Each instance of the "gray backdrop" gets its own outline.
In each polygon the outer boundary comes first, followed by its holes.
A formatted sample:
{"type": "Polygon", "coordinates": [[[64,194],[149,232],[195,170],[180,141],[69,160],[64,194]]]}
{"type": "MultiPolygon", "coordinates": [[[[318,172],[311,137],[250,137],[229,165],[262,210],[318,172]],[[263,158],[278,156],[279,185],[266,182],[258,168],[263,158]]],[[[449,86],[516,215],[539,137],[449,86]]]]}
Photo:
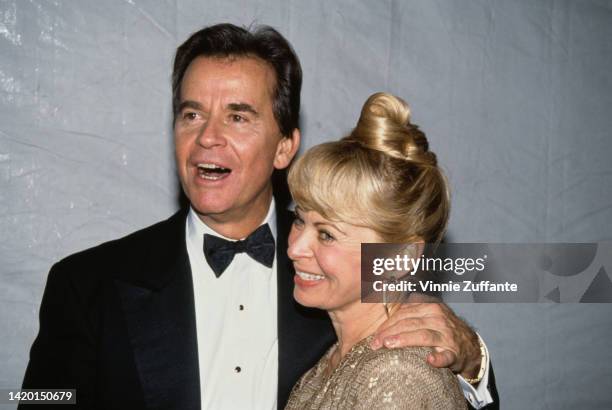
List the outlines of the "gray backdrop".
{"type": "MultiPolygon", "coordinates": [[[[499,0],[329,1],[198,1],[192,0],[56,1],[0,0],[0,332],[0,388],[19,388],[31,343],[38,329],[37,314],[47,272],[53,262],[73,252],[128,233],[166,217],[177,208],[177,187],[172,151],[170,73],[174,50],[191,32],[215,22],[271,24],[288,37],[301,57],[304,73],[302,120],[305,147],[342,136],[354,124],[364,99],[375,91],[388,90],[411,103],[415,120],[426,132],[449,176],[453,190],[453,210],[449,236],[452,241],[506,242],[609,241],[612,236],[612,166],[609,159],[612,153],[612,1],[499,0]]],[[[492,354],[504,409],[612,408],[611,305],[496,305],[454,305],[483,335],[492,354]]]]}

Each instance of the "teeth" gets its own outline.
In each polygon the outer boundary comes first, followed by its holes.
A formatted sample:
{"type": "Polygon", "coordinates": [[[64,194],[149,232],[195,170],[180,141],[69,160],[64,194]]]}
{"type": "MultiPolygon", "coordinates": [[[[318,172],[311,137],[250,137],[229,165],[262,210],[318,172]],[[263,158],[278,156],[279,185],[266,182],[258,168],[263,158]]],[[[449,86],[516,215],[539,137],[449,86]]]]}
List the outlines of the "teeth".
{"type": "Polygon", "coordinates": [[[200,175],[200,177],[205,179],[212,180],[217,180],[223,178],[223,175],[210,175],[202,174],[204,175],[200,175]]]}
{"type": "Polygon", "coordinates": [[[321,280],[325,278],[324,275],[320,275],[307,273],[296,271],[296,273],[301,279],[309,281],[316,281],[321,280]]]}
{"type": "Polygon", "coordinates": [[[226,168],[221,167],[215,164],[209,163],[197,163],[198,172],[199,176],[204,179],[211,180],[218,180],[224,177],[232,171],[226,168]]]}
{"type": "Polygon", "coordinates": [[[198,168],[209,169],[225,169],[214,164],[204,163],[202,164],[197,164],[198,168]]]}

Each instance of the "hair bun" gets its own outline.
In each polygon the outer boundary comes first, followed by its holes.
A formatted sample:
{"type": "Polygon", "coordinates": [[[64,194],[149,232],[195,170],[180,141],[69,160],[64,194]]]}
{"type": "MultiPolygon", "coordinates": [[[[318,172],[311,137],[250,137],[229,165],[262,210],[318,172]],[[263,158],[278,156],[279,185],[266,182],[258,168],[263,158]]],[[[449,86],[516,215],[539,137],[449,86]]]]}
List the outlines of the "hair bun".
{"type": "Polygon", "coordinates": [[[428,150],[428,142],[424,133],[415,125],[410,122],[410,109],[407,103],[400,98],[387,93],[378,92],[369,97],[363,106],[359,120],[355,128],[346,140],[357,142],[364,147],[382,152],[392,157],[416,163],[422,165],[435,166],[437,162],[435,154],[428,150]]]}

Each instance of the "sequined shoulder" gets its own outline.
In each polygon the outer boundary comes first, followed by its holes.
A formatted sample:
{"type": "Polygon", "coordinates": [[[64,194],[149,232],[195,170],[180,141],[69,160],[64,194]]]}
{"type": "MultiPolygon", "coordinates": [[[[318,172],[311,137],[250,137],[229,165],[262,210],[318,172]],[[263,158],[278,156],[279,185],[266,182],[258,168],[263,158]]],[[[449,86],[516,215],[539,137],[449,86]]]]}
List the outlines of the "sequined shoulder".
{"type": "Polygon", "coordinates": [[[304,375],[292,392],[287,408],[292,409],[365,409],[369,410],[382,409],[465,409],[465,401],[459,387],[457,379],[448,369],[437,369],[427,365],[426,358],[431,349],[425,348],[380,349],[374,352],[369,346],[370,336],[356,344],[341,361],[337,368],[330,374],[325,370],[331,349],[316,366],[304,375]]]}
{"type": "Polygon", "coordinates": [[[350,378],[346,380],[347,388],[343,408],[366,409],[463,409],[467,407],[456,378],[450,370],[433,368],[426,362],[426,358],[431,349],[420,347],[415,347],[396,349],[381,349],[374,351],[366,345],[363,353],[354,365],[350,378]]]}

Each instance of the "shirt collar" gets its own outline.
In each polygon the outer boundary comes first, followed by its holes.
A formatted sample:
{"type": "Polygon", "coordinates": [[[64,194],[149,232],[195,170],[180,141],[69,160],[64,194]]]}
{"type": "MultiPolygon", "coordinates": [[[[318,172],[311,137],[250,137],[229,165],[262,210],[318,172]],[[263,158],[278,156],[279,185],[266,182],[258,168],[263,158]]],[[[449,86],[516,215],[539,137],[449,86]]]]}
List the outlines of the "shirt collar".
{"type": "MultiPolygon", "coordinates": [[[[230,241],[235,241],[216,232],[202,221],[191,206],[189,212],[187,219],[187,240],[197,243],[203,242],[204,234],[214,235],[230,241]]],[[[267,223],[275,240],[277,236],[277,228],[276,217],[275,202],[273,199],[271,202],[266,216],[259,226],[263,225],[267,223]]]]}

